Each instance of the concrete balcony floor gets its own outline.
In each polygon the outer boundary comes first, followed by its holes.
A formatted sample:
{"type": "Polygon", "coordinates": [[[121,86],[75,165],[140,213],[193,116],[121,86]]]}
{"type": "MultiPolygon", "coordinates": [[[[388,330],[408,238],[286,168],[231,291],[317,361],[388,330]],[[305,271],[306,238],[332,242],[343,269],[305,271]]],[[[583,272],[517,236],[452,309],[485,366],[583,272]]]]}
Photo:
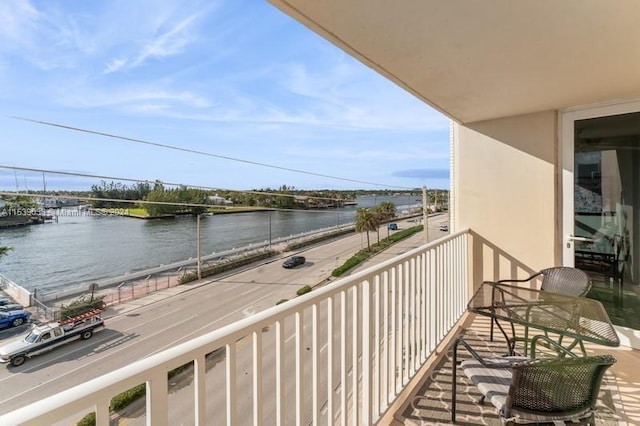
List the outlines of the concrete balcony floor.
{"type": "MultiPolygon", "coordinates": [[[[640,425],[640,351],[626,347],[612,348],[586,344],[587,354],[612,354],[618,361],[607,371],[600,390],[596,416],[597,425],[640,425]]],[[[448,349],[435,364],[435,367],[424,377],[414,394],[405,401],[402,408],[394,414],[395,425],[441,425],[450,424],[451,397],[452,351],[448,349]]],[[[476,403],[481,394],[460,371],[457,376],[457,414],[456,425],[501,425],[496,409],[488,401],[481,405],[476,403]]],[[[489,342],[490,321],[486,317],[470,315],[460,334],[483,356],[499,356],[504,354],[506,349],[504,339],[497,329],[494,341],[489,342]]],[[[459,351],[459,358],[465,359],[469,356],[462,347],[459,351]]]]}

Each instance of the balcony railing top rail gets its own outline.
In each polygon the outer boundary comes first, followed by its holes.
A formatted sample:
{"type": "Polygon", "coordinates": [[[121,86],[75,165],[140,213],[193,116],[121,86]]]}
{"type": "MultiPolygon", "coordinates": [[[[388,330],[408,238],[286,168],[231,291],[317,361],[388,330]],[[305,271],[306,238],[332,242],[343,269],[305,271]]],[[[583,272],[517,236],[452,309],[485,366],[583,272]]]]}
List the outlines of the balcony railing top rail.
{"type": "Polygon", "coordinates": [[[193,419],[180,419],[185,423],[202,424],[206,422],[237,424],[241,416],[252,416],[255,424],[284,424],[294,420],[298,423],[326,423],[328,419],[342,419],[343,424],[373,424],[402,390],[465,311],[470,295],[469,276],[468,229],[425,245],[317,289],[312,292],[239,321],[7,414],[0,416],[0,424],[46,425],[94,411],[97,425],[109,425],[109,402],[114,396],[142,383],[146,384],[146,422],[155,426],[173,425],[172,408],[168,403],[168,372],[187,364],[194,368],[193,419]],[[224,384],[225,393],[205,388],[205,374],[224,384]],[[207,371],[206,358],[212,354],[223,356],[224,361],[207,371]],[[242,349],[238,342],[251,341],[250,357],[239,356],[242,349]],[[220,419],[211,419],[207,404],[219,404],[220,410],[214,410],[220,419]],[[238,370],[251,371],[247,380],[238,375],[238,370]],[[269,380],[264,380],[266,367],[273,367],[269,380]]]}

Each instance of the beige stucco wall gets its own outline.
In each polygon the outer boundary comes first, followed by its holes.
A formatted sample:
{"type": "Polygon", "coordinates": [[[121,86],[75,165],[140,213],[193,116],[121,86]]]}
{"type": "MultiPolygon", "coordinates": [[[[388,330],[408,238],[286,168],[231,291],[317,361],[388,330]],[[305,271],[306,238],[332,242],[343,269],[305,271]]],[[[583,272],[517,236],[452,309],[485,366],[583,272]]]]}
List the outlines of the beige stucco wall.
{"type": "Polygon", "coordinates": [[[525,274],[526,270],[514,268],[514,264],[524,265],[534,271],[556,265],[559,258],[556,239],[558,211],[556,165],[558,156],[557,139],[557,114],[553,111],[544,112],[468,124],[464,126],[456,124],[453,133],[453,150],[456,156],[453,166],[452,182],[455,199],[453,217],[456,229],[470,228],[492,244],[492,255],[482,257],[490,264],[484,265],[482,275],[485,280],[525,274]]]}

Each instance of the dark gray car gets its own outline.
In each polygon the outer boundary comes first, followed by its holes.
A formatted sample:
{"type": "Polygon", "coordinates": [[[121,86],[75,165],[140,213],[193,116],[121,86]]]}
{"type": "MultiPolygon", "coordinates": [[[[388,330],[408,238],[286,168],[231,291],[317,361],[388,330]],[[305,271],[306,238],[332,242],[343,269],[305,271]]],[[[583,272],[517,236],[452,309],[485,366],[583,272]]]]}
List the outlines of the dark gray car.
{"type": "Polygon", "coordinates": [[[293,256],[284,261],[282,266],[285,268],[293,268],[299,265],[300,265],[304,264],[306,260],[305,257],[301,256],[293,256]]]}

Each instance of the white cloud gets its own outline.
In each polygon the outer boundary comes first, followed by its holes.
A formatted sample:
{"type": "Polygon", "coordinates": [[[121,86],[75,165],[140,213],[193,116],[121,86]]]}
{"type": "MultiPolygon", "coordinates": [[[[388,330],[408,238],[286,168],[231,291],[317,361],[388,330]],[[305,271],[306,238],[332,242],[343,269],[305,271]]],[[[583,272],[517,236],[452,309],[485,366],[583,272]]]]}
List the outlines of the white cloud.
{"type": "Polygon", "coordinates": [[[0,49],[5,50],[14,47],[24,47],[32,44],[32,32],[36,24],[40,17],[36,9],[26,0],[5,0],[0,3],[0,40],[3,40],[0,49]]]}
{"type": "Polygon", "coordinates": [[[110,73],[118,71],[125,66],[127,62],[126,59],[112,59],[105,67],[105,73],[110,73]]]}
{"type": "Polygon", "coordinates": [[[319,71],[312,71],[308,64],[295,63],[285,67],[281,79],[281,85],[292,93],[307,98],[302,106],[284,113],[290,122],[309,122],[309,117],[315,117],[310,121],[324,125],[329,123],[350,128],[388,129],[441,130],[448,128],[448,120],[441,114],[433,110],[420,101],[415,99],[369,69],[355,62],[347,63],[339,57],[330,62],[328,67],[319,71]]]}
{"type": "Polygon", "coordinates": [[[154,59],[177,55],[181,54],[192,41],[197,38],[191,32],[194,23],[202,13],[197,13],[189,16],[159,34],[153,34],[135,42],[139,45],[134,53],[130,54],[130,58],[116,58],[109,61],[105,68],[105,73],[111,73],[126,69],[130,69],[142,66],[148,61],[154,59]]]}
{"type": "MultiPolygon", "coordinates": [[[[149,87],[139,86],[132,86],[115,90],[94,90],[86,88],[78,90],[71,94],[60,92],[61,102],[70,107],[86,107],[90,108],[111,107],[125,107],[132,110],[143,105],[155,105],[155,107],[146,109],[148,112],[155,111],[161,111],[169,109],[170,107],[205,108],[210,105],[206,99],[196,94],[186,91],[180,92],[153,88],[151,84],[149,87]]],[[[145,108],[140,108],[139,111],[145,110],[145,108]]]]}
{"type": "Polygon", "coordinates": [[[172,28],[143,46],[139,55],[132,61],[131,66],[138,66],[150,58],[155,58],[175,55],[181,53],[183,49],[187,46],[192,39],[188,32],[190,26],[199,15],[195,14],[179,22],[172,28]]]}

